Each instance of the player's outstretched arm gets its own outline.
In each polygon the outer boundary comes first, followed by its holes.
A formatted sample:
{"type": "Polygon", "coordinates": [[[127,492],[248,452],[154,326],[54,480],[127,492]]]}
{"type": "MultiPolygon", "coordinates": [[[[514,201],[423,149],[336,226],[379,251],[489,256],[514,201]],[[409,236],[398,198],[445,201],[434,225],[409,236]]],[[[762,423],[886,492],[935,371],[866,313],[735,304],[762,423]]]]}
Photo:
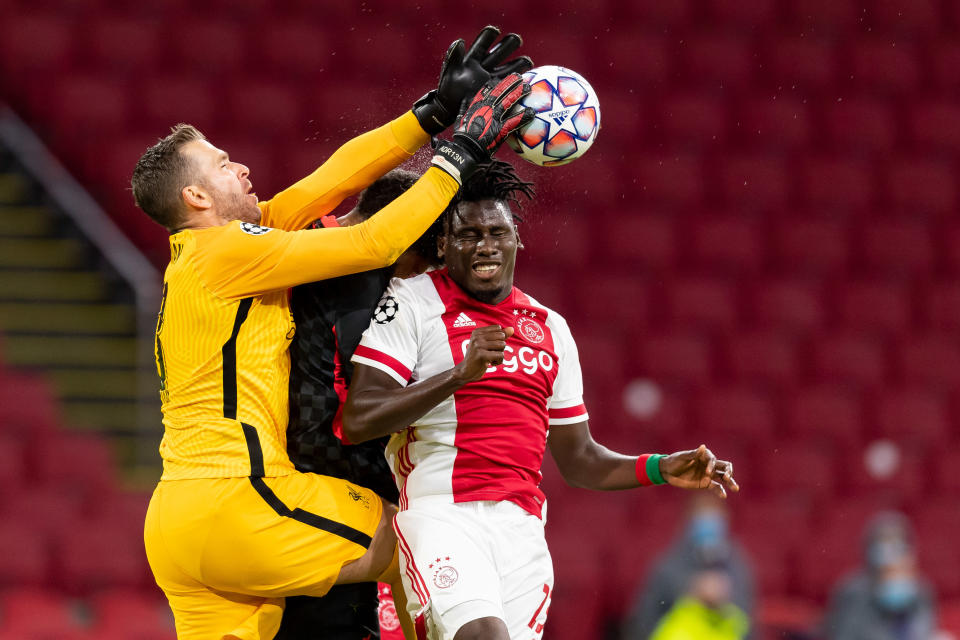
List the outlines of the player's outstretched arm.
{"type": "Polygon", "coordinates": [[[343,433],[351,443],[359,443],[401,431],[416,421],[466,384],[481,378],[489,367],[502,364],[507,339],[513,334],[513,327],[487,326],[474,330],[463,360],[451,369],[415,384],[404,387],[386,372],[372,366],[356,363],[343,415],[343,433]]]}
{"type": "Polygon", "coordinates": [[[722,497],[726,497],[726,487],[737,492],[739,488],[734,479],[732,463],[719,460],[703,445],[696,450],[679,452],[665,456],[628,456],[614,452],[596,442],[590,433],[588,423],[584,421],[576,424],[551,426],[548,436],[548,446],[565,481],[572,486],[596,490],[618,490],[653,484],[665,484],[690,489],[707,489],[722,497]]]}
{"type": "MultiPolygon", "coordinates": [[[[409,158],[434,135],[454,124],[463,102],[471,98],[489,81],[525,71],[532,67],[532,61],[525,55],[504,63],[522,44],[520,36],[511,32],[494,45],[500,30],[488,25],[482,30],[468,51],[461,38],[452,43],[444,57],[437,89],[431,91],[416,102],[410,112],[372,131],[363,134],[345,143],[314,172],[270,199],[260,203],[263,225],[288,230],[303,229],[313,221],[335,209],[343,200],[367,187],[374,181],[409,158]]],[[[347,105],[330,105],[334,108],[347,105]]]]}

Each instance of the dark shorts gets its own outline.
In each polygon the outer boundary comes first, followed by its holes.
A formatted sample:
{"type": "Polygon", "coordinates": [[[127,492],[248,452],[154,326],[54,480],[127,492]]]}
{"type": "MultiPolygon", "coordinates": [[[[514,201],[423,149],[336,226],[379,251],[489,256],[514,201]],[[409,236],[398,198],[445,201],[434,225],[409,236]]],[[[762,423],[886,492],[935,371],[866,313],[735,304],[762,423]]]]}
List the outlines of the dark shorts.
{"type": "Polygon", "coordinates": [[[287,598],[281,626],[274,640],[314,640],[320,638],[324,640],[379,640],[378,591],[376,583],[335,585],[325,596],[320,598],[301,596],[287,598]]]}

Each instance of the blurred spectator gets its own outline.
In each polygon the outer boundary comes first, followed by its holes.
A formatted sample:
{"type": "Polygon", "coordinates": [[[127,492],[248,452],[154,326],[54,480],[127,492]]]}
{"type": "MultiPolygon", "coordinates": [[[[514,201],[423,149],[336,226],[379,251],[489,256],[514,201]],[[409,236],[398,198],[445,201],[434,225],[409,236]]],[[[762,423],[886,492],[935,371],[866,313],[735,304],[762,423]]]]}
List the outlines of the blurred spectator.
{"type": "Polygon", "coordinates": [[[690,579],[689,590],[681,596],[656,627],[650,640],[741,640],[745,638],[750,626],[748,617],[744,611],[730,601],[733,588],[731,577],[725,566],[721,565],[697,571],[690,579]]]}
{"type": "MultiPolygon", "coordinates": [[[[624,640],[647,640],[665,615],[671,614],[663,623],[672,629],[670,621],[674,617],[683,619],[702,618],[707,614],[725,616],[726,612],[718,614],[708,612],[712,605],[732,604],[742,618],[744,628],[753,608],[754,592],[752,573],[738,544],[729,537],[728,516],[724,502],[710,496],[697,496],[692,499],[682,537],[657,562],[630,613],[623,634],[624,640]],[[703,597],[705,593],[712,593],[712,597],[703,597]],[[722,590],[723,598],[716,597],[722,590]]],[[[692,637],[740,638],[744,635],[691,636],[659,635],[663,630],[657,630],[657,639],[692,637]]]]}
{"type": "Polygon", "coordinates": [[[935,623],[932,591],[918,573],[910,526],[905,516],[891,511],[877,515],[867,527],[864,540],[864,567],[853,575],[843,580],[833,594],[824,624],[824,636],[829,640],[929,640],[934,637],[935,623]]]}

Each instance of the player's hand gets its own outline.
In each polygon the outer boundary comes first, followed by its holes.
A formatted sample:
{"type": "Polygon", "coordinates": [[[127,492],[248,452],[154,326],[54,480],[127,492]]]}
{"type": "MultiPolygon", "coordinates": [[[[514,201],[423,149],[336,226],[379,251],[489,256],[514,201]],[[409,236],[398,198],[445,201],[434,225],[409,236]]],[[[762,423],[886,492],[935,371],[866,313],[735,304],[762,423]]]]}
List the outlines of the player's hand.
{"type": "Polygon", "coordinates": [[[462,361],[454,367],[453,374],[456,379],[464,383],[471,382],[481,379],[486,372],[488,367],[502,364],[506,345],[506,340],[513,335],[514,331],[513,327],[502,328],[499,324],[477,328],[472,333],[466,352],[462,361]]]}
{"type": "Polygon", "coordinates": [[[733,476],[733,463],[719,459],[703,444],[695,450],[677,452],[660,459],[660,473],[670,485],[687,489],[707,489],[722,499],[727,497],[726,490],[739,491],[739,487],[733,476]]]}
{"type": "Polygon", "coordinates": [[[523,44],[520,35],[509,33],[491,48],[501,31],[497,27],[487,26],[482,30],[468,51],[462,38],[454,41],[447,50],[442,65],[437,89],[431,91],[416,102],[413,110],[422,128],[431,135],[436,135],[454,123],[464,101],[472,97],[490,78],[501,78],[511,73],[521,73],[532,68],[533,64],[529,57],[522,56],[508,62],[502,63],[523,44]]]}
{"type": "Polygon", "coordinates": [[[530,92],[530,88],[518,74],[510,74],[501,80],[492,79],[476,94],[471,102],[464,107],[458,118],[452,141],[440,141],[436,148],[432,163],[448,173],[462,185],[480,163],[488,162],[492,155],[512,131],[530,122],[535,116],[533,109],[523,107],[517,102],[530,92]]]}

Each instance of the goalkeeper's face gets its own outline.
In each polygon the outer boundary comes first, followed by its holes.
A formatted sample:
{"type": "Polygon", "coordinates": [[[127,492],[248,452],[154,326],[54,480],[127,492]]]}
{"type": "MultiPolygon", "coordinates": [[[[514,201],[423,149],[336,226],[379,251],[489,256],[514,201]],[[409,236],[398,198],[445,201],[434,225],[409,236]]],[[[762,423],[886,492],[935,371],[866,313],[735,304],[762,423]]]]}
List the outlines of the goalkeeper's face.
{"type": "Polygon", "coordinates": [[[205,140],[198,140],[185,145],[184,152],[191,160],[196,173],[196,182],[208,198],[208,206],[224,224],[237,219],[244,222],[259,223],[261,215],[256,194],[252,192],[252,184],[249,178],[250,171],[245,165],[231,160],[226,152],[214,146],[205,140]]]}
{"type": "Polygon", "coordinates": [[[452,279],[473,297],[488,304],[496,304],[503,301],[512,290],[516,255],[519,241],[511,210],[507,202],[496,200],[482,200],[478,202],[461,202],[450,219],[444,234],[440,238],[440,250],[452,279]]]}

